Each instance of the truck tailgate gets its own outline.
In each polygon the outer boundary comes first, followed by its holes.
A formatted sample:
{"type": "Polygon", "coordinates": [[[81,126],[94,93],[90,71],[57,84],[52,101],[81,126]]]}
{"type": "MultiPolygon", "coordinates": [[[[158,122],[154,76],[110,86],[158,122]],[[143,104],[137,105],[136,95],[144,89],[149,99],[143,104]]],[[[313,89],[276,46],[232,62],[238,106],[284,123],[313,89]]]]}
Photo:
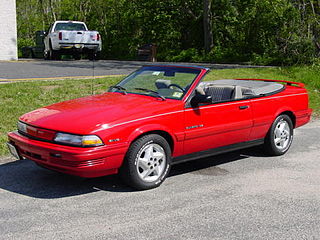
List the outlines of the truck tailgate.
{"type": "Polygon", "coordinates": [[[83,44],[98,44],[99,42],[98,32],[94,31],[60,31],[62,34],[62,41],[66,43],[83,44]]]}

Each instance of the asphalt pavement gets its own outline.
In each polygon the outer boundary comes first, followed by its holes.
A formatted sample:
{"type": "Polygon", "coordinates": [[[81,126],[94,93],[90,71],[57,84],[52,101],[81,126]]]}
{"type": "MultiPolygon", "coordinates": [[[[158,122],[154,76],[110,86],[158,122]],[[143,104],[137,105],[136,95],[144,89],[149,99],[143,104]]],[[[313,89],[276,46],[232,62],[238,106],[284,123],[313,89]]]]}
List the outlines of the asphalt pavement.
{"type": "Polygon", "coordinates": [[[134,191],[122,184],[116,176],[112,176],[93,179],[85,179],[68,176],[40,168],[28,160],[16,161],[9,157],[0,159],[0,239],[157,239],[161,240],[184,239],[292,239],[320,239],[320,141],[320,121],[316,120],[303,127],[296,129],[293,145],[286,155],[278,157],[269,157],[264,155],[259,148],[252,148],[186,163],[174,166],[168,179],[158,188],[147,191],[134,191]]]}
{"type": "MultiPolygon", "coordinates": [[[[67,77],[88,77],[95,76],[118,75],[126,75],[134,71],[140,67],[147,64],[151,64],[150,62],[128,61],[104,60],[95,61],[83,60],[77,61],[71,60],[59,61],[33,60],[23,59],[18,61],[0,61],[0,82],[5,82],[7,81],[29,79],[29,80],[46,79],[57,79],[67,77]]],[[[199,65],[215,69],[234,68],[253,67],[253,66],[230,64],[196,64],[199,65]]],[[[189,65],[194,65],[191,63],[183,63],[189,65]]],[[[167,63],[160,63],[161,64],[169,64],[167,63]]]]}

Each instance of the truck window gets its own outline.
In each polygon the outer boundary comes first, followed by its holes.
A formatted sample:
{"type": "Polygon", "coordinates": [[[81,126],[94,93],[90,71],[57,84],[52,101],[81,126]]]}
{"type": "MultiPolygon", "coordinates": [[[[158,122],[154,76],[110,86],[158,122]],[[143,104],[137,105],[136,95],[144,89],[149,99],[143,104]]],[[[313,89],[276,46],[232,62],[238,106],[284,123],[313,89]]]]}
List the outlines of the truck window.
{"type": "Polygon", "coordinates": [[[73,31],[86,31],[86,28],[84,24],[78,23],[57,23],[55,27],[54,31],[66,30],[73,31]]]}

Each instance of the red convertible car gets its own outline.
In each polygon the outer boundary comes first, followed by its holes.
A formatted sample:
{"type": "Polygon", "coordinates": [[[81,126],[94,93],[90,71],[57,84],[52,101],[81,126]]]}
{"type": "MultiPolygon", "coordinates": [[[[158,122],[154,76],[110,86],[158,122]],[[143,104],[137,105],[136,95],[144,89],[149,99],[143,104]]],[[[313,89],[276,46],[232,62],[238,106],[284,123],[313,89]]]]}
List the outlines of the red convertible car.
{"type": "Polygon", "coordinates": [[[248,79],[229,79],[210,81],[206,78],[209,69],[203,67],[170,65],[149,65],[141,68],[110,88],[106,93],[67,101],[41,108],[21,116],[18,123],[18,130],[8,134],[9,139],[8,146],[12,154],[18,158],[30,159],[45,168],[82,177],[96,177],[118,173],[126,183],[137,189],[150,189],[158,186],[165,180],[172,164],[257,145],[262,145],[266,152],[272,155],[281,155],[287,152],[293,140],[293,129],[308,123],[312,111],[308,105],[308,94],[303,84],[288,81],[248,79]]]}

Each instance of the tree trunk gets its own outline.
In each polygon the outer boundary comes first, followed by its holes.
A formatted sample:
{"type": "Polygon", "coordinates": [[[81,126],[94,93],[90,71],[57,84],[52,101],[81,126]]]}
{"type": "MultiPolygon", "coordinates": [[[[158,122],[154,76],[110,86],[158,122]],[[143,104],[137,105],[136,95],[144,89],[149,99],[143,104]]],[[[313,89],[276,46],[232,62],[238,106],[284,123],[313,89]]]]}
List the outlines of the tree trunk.
{"type": "Polygon", "coordinates": [[[209,53],[213,47],[213,43],[212,26],[212,17],[211,10],[212,0],[203,0],[203,18],[204,36],[204,49],[206,53],[209,53]]]}
{"type": "Polygon", "coordinates": [[[53,5],[53,4],[52,0],[49,0],[49,7],[52,15],[53,21],[57,21],[57,19],[55,9],[53,5]]]}

